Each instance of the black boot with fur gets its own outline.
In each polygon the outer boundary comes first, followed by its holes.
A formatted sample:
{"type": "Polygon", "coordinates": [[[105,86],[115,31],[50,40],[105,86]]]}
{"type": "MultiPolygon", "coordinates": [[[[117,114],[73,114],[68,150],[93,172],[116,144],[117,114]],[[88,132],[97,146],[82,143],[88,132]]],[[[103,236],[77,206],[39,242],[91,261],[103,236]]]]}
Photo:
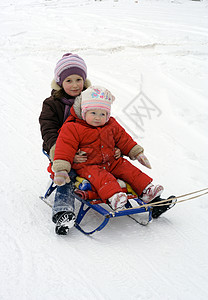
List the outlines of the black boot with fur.
{"type": "MultiPolygon", "coordinates": [[[[157,218],[162,214],[173,207],[176,204],[177,200],[178,199],[172,199],[172,200],[164,202],[160,204],[153,206],[152,215],[152,216],[155,220],[157,218]]],[[[158,201],[166,200],[159,197],[161,196],[157,197],[150,202],[151,203],[160,202],[158,201]]],[[[176,196],[171,196],[167,199],[173,198],[176,196]]]]}

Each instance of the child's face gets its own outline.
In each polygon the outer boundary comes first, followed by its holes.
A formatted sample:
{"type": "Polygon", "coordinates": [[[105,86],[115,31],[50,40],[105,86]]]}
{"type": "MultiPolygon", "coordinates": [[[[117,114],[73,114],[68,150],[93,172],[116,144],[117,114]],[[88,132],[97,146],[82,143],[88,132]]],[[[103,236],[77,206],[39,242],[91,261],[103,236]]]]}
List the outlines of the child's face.
{"type": "Polygon", "coordinates": [[[64,79],[62,86],[65,92],[69,95],[73,97],[75,97],[79,95],[82,92],[84,84],[83,78],[81,76],[74,74],[75,75],[71,75],[64,79]]]}
{"type": "Polygon", "coordinates": [[[99,109],[93,109],[86,112],[86,114],[85,119],[86,117],[86,121],[89,125],[97,127],[99,126],[103,126],[106,123],[107,119],[107,112],[105,110],[99,109]]]}

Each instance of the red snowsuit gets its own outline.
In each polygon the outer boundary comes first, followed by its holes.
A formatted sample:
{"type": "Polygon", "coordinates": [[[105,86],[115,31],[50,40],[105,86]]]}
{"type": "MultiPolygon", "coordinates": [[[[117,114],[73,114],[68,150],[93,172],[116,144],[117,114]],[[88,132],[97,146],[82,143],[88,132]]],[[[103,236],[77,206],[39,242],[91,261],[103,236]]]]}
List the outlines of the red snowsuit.
{"type": "Polygon", "coordinates": [[[151,178],[133,165],[127,160],[122,157],[118,159],[114,159],[115,147],[119,148],[123,154],[127,156],[132,148],[137,145],[137,144],[118,122],[112,117],[109,120],[103,127],[94,127],[88,124],[77,116],[72,106],[71,114],[62,127],[57,140],[56,144],[54,162],[53,168],[55,172],[60,170],[58,167],[59,162],[66,163],[66,168],[64,167],[69,173],[70,169],[70,166],[75,169],[78,175],[87,179],[95,189],[102,200],[106,202],[107,199],[116,193],[123,191],[115,178],[121,179],[129,183],[135,192],[140,196],[144,189],[152,180],[151,178]],[[72,162],[78,149],[87,153],[87,162],[77,164],[72,162]]]}

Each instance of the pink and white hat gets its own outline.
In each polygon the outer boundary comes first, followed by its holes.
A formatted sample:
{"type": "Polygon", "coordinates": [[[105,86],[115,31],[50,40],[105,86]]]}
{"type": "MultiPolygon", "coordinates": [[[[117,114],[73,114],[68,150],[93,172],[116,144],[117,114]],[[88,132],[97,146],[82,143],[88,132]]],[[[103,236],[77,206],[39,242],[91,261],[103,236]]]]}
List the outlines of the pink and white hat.
{"type": "Polygon", "coordinates": [[[115,99],[115,97],[106,88],[98,86],[91,86],[81,93],[82,100],[81,103],[82,117],[85,121],[85,116],[87,111],[94,109],[102,109],[106,111],[107,113],[107,121],[109,120],[110,116],[111,109],[111,105],[115,99]]]}

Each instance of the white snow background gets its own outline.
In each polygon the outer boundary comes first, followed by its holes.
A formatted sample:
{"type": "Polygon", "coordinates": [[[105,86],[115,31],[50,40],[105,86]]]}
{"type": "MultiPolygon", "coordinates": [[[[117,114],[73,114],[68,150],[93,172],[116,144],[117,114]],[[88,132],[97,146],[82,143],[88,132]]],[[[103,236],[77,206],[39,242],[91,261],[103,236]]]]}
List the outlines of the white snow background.
{"type": "MultiPolygon", "coordinates": [[[[1,139],[0,156],[1,175],[0,198],[0,300],[51,300],[58,299],[101,300],[116,299],[141,300],[208,299],[208,199],[206,195],[196,199],[178,204],[171,210],[144,228],[127,217],[112,219],[103,230],[89,237],[73,228],[68,236],[57,236],[54,232],[54,225],[51,220],[51,209],[38,198],[45,193],[50,178],[46,170],[48,161],[41,151],[42,143],[38,120],[43,100],[51,94],[50,86],[56,61],[66,52],[76,53],[84,58],[88,66],[88,77],[92,83],[102,85],[112,91],[117,98],[111,112],[145,149],[145,153],[152,164],[152,170],[148,170],[136,162],[133,163],[154,178],[154,182],[164,184],[164,196],[185,194],[207,187],[208,147],[208,83],[208,1],[167,0],[142,0],[136,3],[132,0],[107,1],[49,0],[0,0],[0,104],[1,139]],[[145,102],[149,109],[141,108],[145,102]]],[[[86,225],[96,225],[100,218],[92,212],[84,221],[86,225]]]]}

